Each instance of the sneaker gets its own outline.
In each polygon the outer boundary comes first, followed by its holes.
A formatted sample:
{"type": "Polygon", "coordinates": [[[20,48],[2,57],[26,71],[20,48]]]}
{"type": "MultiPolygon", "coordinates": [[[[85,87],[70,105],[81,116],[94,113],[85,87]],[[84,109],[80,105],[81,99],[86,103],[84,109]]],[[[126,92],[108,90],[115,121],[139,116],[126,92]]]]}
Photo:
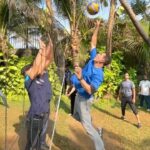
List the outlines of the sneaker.
{"type": "Polygon", "coordinates": [[[125,116],[121,116],[122,121],[123,120],[126,120],[125,116]]]}
{"type": "Polygon", "coordinates": [[[49,146],[47,144],[43,144],[42,143],[41,148],[40,150],[49,150],[49,146]]]}
{"type": "Polygon", "coordinates": [[[137,126],[137,128],[141,128],[142,127],[141,123],[138,123],[137,126]]]}
{"type": "Polygon", "coordinates": [[[101,128],[97,128],[98,134],[99,132],[100,137],[102,137],[102,135],[103,129],[101,128]]]}
{"type": "Polygon", "coordinates": [[[147,109],[148,112],[150,112],[150,109],[147,109]]]}
{"type": "Polygon", "coordinates": [[[141,108],[141,106],[138,106],[138,108],[141,108]]]}
{"type": "Polygon", "coordinates": [[[67,114],[70,116],[73,116],[73,114],[71,113],[67,114]]]}

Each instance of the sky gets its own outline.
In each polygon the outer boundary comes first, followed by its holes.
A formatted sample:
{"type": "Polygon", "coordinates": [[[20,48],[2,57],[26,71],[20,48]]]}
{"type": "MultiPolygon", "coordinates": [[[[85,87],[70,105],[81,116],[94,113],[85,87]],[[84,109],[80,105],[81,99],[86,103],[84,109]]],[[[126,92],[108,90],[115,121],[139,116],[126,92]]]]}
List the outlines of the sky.
{"type": "MultiPolygon", "coordinates": [[[[103,20],[108,20],[109,15],[110,5],[107,6],[109,7],[105,7],[101,5],[100,6],[100,13],[98,14],[100,17],[101,18],[105,19],[103,20]]],[[[70,29],[68,20],[63,18],[64,17],[59,16],[56,9],[54,9],[54,11],[56,15],[56,17],[63,26],[70,32],[70,29]]],[[[143,16],[140,15],[136,16],[138,20],[142,19],[142,17],[143,16]]],[[[120,5],[120,4],[119,0],[117,0],[117,9],[120,5]]],[[[131,1],[134,1],[132,0],[127,0],[130,5],[131,1]]],[[[149,10],[148,8],[147,13],[150,14],[150,9],[149,10]]],[[[146,0],[146,2],[150,2],[150,0],[146,0]]],[[[91,2],[92,0],[88,0],[91,2]]],[[[96,1],[94,0],[92,1],[96,1]]]]}
{"type": "MultiPolygon", "coordinates": [[[[59,14],[58,13],[58,12],[54,4],[53,5],[55,17],[60,23],[64,28],[65,26],[65,29],[69,32],[70,32],[69,21],[63,17],[59,14]]],[[[106,7],[105,7],[101,5],[100,6],[100,13],[98,15],[105,20],[107,20],[109,16],[109,12],[110,6],[106,7]]],[[[21,43],[14,46],[15,47],[17,48],[25,46],[25,43],[19,42],[19,40],[20,39],[12,39],[14,40],[18,40],[17,43],[18,43],[21,43]]],[[[41,3],[41,7],[43,8],[47,7],[45,5],[45,3],[41,3]]],[[[117,5],[117,7],[120,6],[119,0],[118,0],[117,5]]],[[[130,0],[126,0],[130,3],[132,1],[130,0]]],[[[12,41],[12,43],[16,43],[15,41],[12,41]]],[[[39,43],[36,43],[36,48],[38,44],[39,43]]],[[[147,2],[150,1],[150,0],[147,0],[147,2]]],[[[150,14],[150,10],[149,8],[149,12],[150,14]]],[[[88,1],[93,1],[91,0],[90,0],[88,1]]]]}
{"type": "MultiPolygon", "coordinates": [[[[70,31],[70,29],[68,20],[59,15],[54,5],[54,11],[55,17],[58,21],[59,19],[59,21],[62,25],[63,26],[68,30],[69,33],[70,31]]],[[[107,20],[109,15],[109,8],[111,7],[107,6],[109,7],[100,6],[100,13],[98,15],[101,17],[99,18],[104,18],[102,19],[107,20]]]]}

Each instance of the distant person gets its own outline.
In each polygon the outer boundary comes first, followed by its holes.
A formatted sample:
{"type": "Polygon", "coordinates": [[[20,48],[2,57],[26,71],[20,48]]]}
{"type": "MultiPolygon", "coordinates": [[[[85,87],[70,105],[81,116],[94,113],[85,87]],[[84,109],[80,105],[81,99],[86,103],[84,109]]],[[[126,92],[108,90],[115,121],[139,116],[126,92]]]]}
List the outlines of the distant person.
{"type": "Polygon", "coordinates": [[[144,101],[146,102],[147,111],[150,111],[150,82],[147,77],[148,76],[144,75],[144,80],[140,81],[139,86],[139,95],[140,103],[139,108],[143,107],[144,101]]]}
{"type": "Polygon", "coordinates": [[[71,84],[71,83],[70,79],[72,74],[70,70],[68,65],[66,65],[65,68],[65,77],[64,84],[65,88],[64,86],[66,92],[66,88],[67,90],[71,84]]]}
{"type": "MultiPolygon", "coordinates": [[[[75,100],[74,111],[73,117],[77,120],[80,121],[86,131],[92,140],[94,144],[95,150],[104,150],[104,144],[102,139],[98,132],[94,127],[92,123],[92,120],[90,110],[91,106],[93,102],[93,95],[98,89],[104,80],[103,69],[104,66],[109,64],[110,62],[110,57],[106,55],[106,53],[97,54],[97,48],[96,50],[97,41],[97,37],[100,25],[100,21],[98,19],[95,24],[95,29],[91,40],[90,57],[89,61],[88,61],[82,69],[77,65],[78,66],[74,66],[75,68],[75,75],[72,76],[71,79],[73,86],[76,88],[77,92],[75,100]]],[[[77,46],[77,45],[72,45],[72,47],[75,51],[77,46]]]]}
{"type": "Polygon", "coordinates": [[[123,82],[121,83],[119,91],[119,95],[121,102],[121,108],[122,114],[121,119],[125,120],[126,119],[125,116],[126,105],[129,104],[129,105],[136,117],[138,123],[137,126],[139,128],[141,128],[141,123],[139,117],[138,112],[135,105],[135,94],[136,96],[135,90],[135,86],[133,82],[129,79],[129,74],[127,73],[125,73],[124,78],[125,78],[123,82]]]}
{"type": "Polygon", "coordinates": [[[49,43],[47,45],[42,41],[40,41],[40,48],[37,55],[32,64],[25,66],[22,70],[22,74],[24,75],[25,79],[25,87],[28,93],[29,98],[31,103],[27,116],[27,143],[25,149],[26,150],[49,150],[49,146],[46,143],[46,132],[48,124],[49,115],[50,111],[50,102],[52,94],[51,88],[51,84],[50,83],[47,69],[50,64],[52,61],[52,55],[53,45],[51,39],[49,39],[49,43]]]}
{"type": "Polygon", "coordinates": [[[68,88],[66,90],[66,94],[70,99],[71,113],[72,116],[74,111],[74,106],[76,94],[77,92],[74,86],[72,85],[68,86],[68,88]]]}

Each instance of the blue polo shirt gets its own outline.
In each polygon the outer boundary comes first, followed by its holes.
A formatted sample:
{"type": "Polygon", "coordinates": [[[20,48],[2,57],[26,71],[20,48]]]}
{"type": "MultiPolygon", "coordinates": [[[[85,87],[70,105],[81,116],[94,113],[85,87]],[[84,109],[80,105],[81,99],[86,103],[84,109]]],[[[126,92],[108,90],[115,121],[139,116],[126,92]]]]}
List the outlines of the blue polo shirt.
{"type": "Polygon", "coordinates": [[[31,105],[29,109],[28,116],[28,117],[32,117],[36,115],[40,115],[44,113],[49,113],[50,105],[49,103],[52,95],[51,86],[50,82],[49,81],[48,74],[46,71],[42,76],[38,77],[33,80],[28,76],[25,77],[25,87],[28,93],[31,105]]]}
{"type": "MultiPolygon", "coordinates": [[[[94,65],[94,59],[97,53],[97,52],[96,48],[93,48],[90,53],[90,59],[88,63],[86,64],[82,70],[82,76],[85,81],[94,88],[95,92],[97,90],[102,83],[103,81],[104,76],[103,73],[103,68],[96,68],[94,65]]],[[[82,86],[76,75],[74,75],[71,77],[71,81],[73,85],[74,85],[76,89],[79,94],[79,95],[83,96],[83,97],[88,99],[89,98],[93,95],[92,94],[88,94],[84,88],[82,86]]]]}

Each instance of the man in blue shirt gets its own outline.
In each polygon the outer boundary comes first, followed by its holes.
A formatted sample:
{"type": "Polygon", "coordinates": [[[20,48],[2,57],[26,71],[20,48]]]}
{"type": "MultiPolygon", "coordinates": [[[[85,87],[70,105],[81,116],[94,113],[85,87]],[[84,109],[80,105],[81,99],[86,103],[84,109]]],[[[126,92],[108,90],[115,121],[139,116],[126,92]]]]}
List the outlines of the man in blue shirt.
{"type": "Polygon", "coordinates": [[[43,41],[40,41],[40,49],[35,59],[32,64],[24,67],[22,71],[22,73],[25,77],[25,87],[28,93],[31,105],[27,116],[27,142],[25,150],[35,149],[38,150],[48,150],[49,148],[46,144],[45,142],[47,125],[48,125],[48,121],[50,109],[50,105],[49,105],[52,94],[51,89],[51,83],[50,85],[48,74],[46,70],[50,63],[51,63],[52,57],[52,51],[53,47],[51,39],[50,40],[46,47],[43,41]]]}
{"type": "MultiPolygon", "coordinates": [[[[96,26],[91,40],[91,44],[90,59],[83,69],[82,70],[79,66],[75,66],[75,76],[74,74],[71,78],[72,83],[76,89],[77,91],[76,100],[75,98],[74,115],[73,113],[74,118],[81,122],[83,126],[87,132],[90,136],[94,143],[95,147],[96,150],[104,150],[104,146],[103,142],[96,129],[93,127],[91,119],[90,108],[91,105],[93,100],[93,94],[99,87],[102,84],[104,76],[103,73],[103,68],[104,66],[109,64],[110,62],[110,57],[105,54],[107,53],[97,54],[96,49],[97,41],[97,37],[100,25],[100,21],[97,20],[96,22],[96,26]]],[[[73,45],[72,47],[75,49],[77,47],[73,45]]]]}

